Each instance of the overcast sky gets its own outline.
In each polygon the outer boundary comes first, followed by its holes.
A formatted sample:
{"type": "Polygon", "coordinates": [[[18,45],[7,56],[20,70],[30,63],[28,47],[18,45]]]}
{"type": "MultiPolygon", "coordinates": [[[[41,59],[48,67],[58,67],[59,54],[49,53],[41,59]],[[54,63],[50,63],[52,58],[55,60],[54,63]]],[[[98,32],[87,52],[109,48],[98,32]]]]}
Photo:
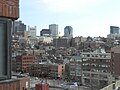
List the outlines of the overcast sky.
{"type": "Polygon", "coordinates": [[[106,37],[110,30],[109,29],[110,25],[116,26],[120,26],[120,0],[20,0],[20,20],[21,20],[27,25],[33,26],[37,26],[37,35],[41,35],[40,34],[41,29],[49,28],[49,24],[58,24],[59,26],[59,33],[60,31],[62,35],[63,34],[65,25],[66,26],[72,26],[73,28],[73,33],[74,37],[77,36],[91,36],[93,37],[98,36],[102,36],[106,37]]]}

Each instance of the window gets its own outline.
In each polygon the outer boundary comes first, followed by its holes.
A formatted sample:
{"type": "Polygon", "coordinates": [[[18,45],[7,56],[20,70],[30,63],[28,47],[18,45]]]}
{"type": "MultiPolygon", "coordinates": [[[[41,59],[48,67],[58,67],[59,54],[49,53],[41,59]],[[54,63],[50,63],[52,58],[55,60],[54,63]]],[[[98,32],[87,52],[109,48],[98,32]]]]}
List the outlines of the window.
{"type": "Polygon", "coordinates": [[[7,53],[7,50],[6,47],[7,49],[6,44],[7,46],[6,42],[7,38],[6,40],[7,35],[6,37],[7,33],[7,30],[5,30],[5,24],[0,21],[0,75],[3,74],[1,75],[6,75],[7,73],[7,66],[6,68],[7,60],[6,62],[7,58],[7,55],[6,57],[7,53]]]}

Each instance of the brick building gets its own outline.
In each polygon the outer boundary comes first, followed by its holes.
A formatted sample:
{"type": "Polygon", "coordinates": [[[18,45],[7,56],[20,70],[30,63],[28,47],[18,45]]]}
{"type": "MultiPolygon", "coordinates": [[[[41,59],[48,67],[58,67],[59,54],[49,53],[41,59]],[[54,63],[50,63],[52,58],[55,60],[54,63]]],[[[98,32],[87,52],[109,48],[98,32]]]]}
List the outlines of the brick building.
{"type": "Polygon", "coordinates": [[[39,64],[32,64],[29,68],[29,73],[31,76],[44,77],[59,78],[57,77],[62,78],[64,77],[65,69],[65,65],[61,64],[49,64],[41,63],[39,64]]]}
{"type": "Polygon", "coordinates": [[[55,39],[57,38],[53,39],[53,45],[56,47],[71,47],[71,39],[70,39],[66,37],[62,37],[60,38],[59,38],[55,39]]]}
{"type": "Polygon", "coordinates": [[[120,46],[116,46],[118,47],[113,47],[111,50],[111,69],[113,76],[120,76],[120,46]]]}
{"type": "Polygon", "coordinates": [[[13,19],[18,19],[19,17],[19,0],[9,0],[11,1],[7,0],[0,0],[0,17],[3,17],[13,19]],[[11,10],[10,11],[10,9],[11,9],[11,10]]]}
{"type": "Polygon", "coordinates": [[[0,82],[0,90],[30,90],[30,79],[26,77],[21,78],[13,79],[12,79],[1,81],[0,82]]]}
{"type": "Polygon", "coordinates": [[[16,59],[16,71],[28,72],[28,69],[29,65],[34,64],[36,61],[34,56],[17,56],[16,59]]]}

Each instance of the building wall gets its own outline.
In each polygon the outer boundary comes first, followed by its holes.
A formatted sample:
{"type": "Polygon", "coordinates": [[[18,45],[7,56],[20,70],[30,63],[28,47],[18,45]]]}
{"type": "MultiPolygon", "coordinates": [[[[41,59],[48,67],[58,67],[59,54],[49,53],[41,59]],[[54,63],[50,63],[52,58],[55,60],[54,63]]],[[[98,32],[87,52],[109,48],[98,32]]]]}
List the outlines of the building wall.
{"type": "Polygon", "coordinates": [[[113,47],[111,50],[111,55],[112,59],[111,60],[111,64],[112,74],[118,76],[120,75],[120,65],[119,67],[120,63],[120,46],[116,46],[118,47],[113,47]]]}
{"type": "Polygon", "coordinates": [[[23,37],[20,37],[19,40],[19,47],[21,48],[25,48],[27,44],[27,38],[23,37]]]}
{"type": "Polygon", "coordinates": [[[12,71],[16,71],[16,60],[17,59],[13,58],[12,57],[11,64],[12,71]]]}
{"type": "Polygon", "coordinates": [[[35,57],[33,56],[17,56],[16,59],[16,71],[19,71],[28,72],[28,66],[35,63],[36,61],[35,62],[35,57]]]}
{"type": "Polygon", "coordinates": [[[0,0],[0,17],[6,17],[12,19],[18,19],[19,17],[19,0],[10,0],[12,1],[4,0],[0,0]],[[11,7],[11,10],[8,9],[11,7]]]}
{"type": "Polygon", "coordinates": [[[119,76],[120,74],[120,53],[112,53],[112,68],[111,66],[113,73],[113,75],[119,76]]]}
{"type": "Polygon", "coordinates": [[[120,27],[114,26],[110,26],[110,34],[119,34],[120,33],[119,28],[120,27]]]}
{"type": "Polygon", "coordinates": [[[30,78],[24,77],[22,78],[20,78],[20,90],[26,90],[24,89],[30,90],[30,78]]]}
{"type": "Polygon", "coordinates": [[[44,64],[40,63],[42,64],[33,64],[30,66],[29,67],[29,72],[31,76],[45,77],[49,77],[56,78],[58,77],[63,78],[64,76],[65,69],[65,65],[61,64],[46,64],[42,63],[44,64]]]}
{"type": "Polygon", "coordinates": [[[109,34],[108,33],[107,38],[115,39],[120,38],[120,34],[109,34]]]}
{"type": "Polygon", "coordinates": [[[10,69],[11,65],[11,58],[10,60],[11,56],[11,27],[12,21],[10,19],[0,18],[0,81],[2,79],[6,79],[11,78],[11,71],[10,73],[11,67],[10,69]]]}
{"type": "Polygon", "coordinates": [[[80,48],[79,47],[80,44],[85,42],[87,39],[86,37],[81,37],[83,36],[79,37],[72,38],[72,47],[80,48]]]}
{"type": "Polygon", "coordinates": [[[52,43],[53,39],[54,38],[50,37],[42,36],[43,37],[39,37],[39,41],[43,42],[44,43],[52,43]]]}
{"type": "Polygon", "coordinates": [[[14,32],[12,33],[21,32],[27,31],[26,30],[26,25],[21,21],[15,21],[14,24],[14,32]]]}
{"type": "Polygon", "coordinates": [[[25,77],[23,78],[12,79],[1,81],[0,82],[0,90],[30,90],[30,79],[25,77]]]}
{"type": "Polygon", "coordinates": [[[81,80],[81,71],[82,73],[81,68],[81,63],[76,61],[70,61],[70,78],[71,80],[80,82],[81,80]]]}
{"type": "Polygon", "coordinates": [[[53,39],[53,45],[56,47],[70,47],[71,45],[71,39],[65,38],[60,38],[56,39],[53,39]]]}
{"type": "Polygon", "coordinates": [[[73,28],[70,26],[66,26],[64,29],[64,36],[67,37],[72,38],[73,36],[73,28]]]}
{"type": "Polygon", "coordinates": [[[45,64],[33,64],[29,66],[29,72],[31,76],[41,77],[45,77],[48,76],[49,72],[49,68],[50,70],[49,65],[45,64]]]}
{"type": "Polygon", "coordinates": [[[35,86],[35,90],[49,90],[49,85],[47,84],[36,84],[35,86]]]}
{"type": "Polygon", "coordinates": [[[52,37],[57,37],[58,35],[58,25],[56,24],[52,24],[50,25],[49,26],[49,27],[51,34],[52,37]]]}
{"type": "Polygon", "coordinates": [[[111,54],[109,53],[96,53],[93,52],[89,53],[83,53],[81,54],[82,58],[82,71],[83,69],[82,74],[82,82],[85,84],[90,84],[95,85],[99,87],[104,87],[102,86],[107,85],[111,83],[112,82],[111,77],[111,75],[110,64],[111,66],[110,62],[111,58],[111,54]]]}
{"type": "Polygon", "coordinates": [[[19,81],[12,81],[14,82],[9,82],[1,83],[0,86],[0,90],[16,90],[20,88],[19,85],[19,81]]]}
{"type": "Polygon", "coordinates": [[[34,37],[36,37],[36,33],[37,27],[36,26],[32,27],[28,26],[28,28],[29,36],[34,37]]]}
{"type": "Polygon", "coordinates": [[[22,56],[22,71],[28,72],[28,69],[29,65],[30,65],[36,62],[35,59],[35,57],[33,56],[22,56]]]}
{"type": "Polygon", "coordinates": [[[28,43],[32,45],[38,44],[39,40],[35,37],[29,37],[28,39],[28,43]]]}
{"type": "Polygon", "coordinates": [[[40,36],[50,36],[51,34],[50,29],[42,29],[40,32],[40,36]]]}
{"type": "Polygon", "coordinates": [[[65,74],[65,65],[61,64],[58,64],[58,77],[63,78],[64,78],[65,74]]]}

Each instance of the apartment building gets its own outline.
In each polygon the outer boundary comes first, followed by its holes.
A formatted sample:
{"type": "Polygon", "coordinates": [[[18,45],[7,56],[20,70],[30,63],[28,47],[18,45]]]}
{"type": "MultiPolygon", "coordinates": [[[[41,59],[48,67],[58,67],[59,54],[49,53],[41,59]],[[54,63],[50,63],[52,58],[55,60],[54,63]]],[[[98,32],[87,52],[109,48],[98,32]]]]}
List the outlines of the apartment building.
{"type": "Polygon", "coordinates": [[[113,47],[111,50],[111,67],[112,75],[116,77],[117,79],[120,75],[120,46],[115,46],[117,47],[113,47]]]}
{"type": "MultiPolygon", "coordinates": [[[[76,82],[77,80],[77,82],[81,82],[82,71],[81,66],[82,65],[80,56],[72,56],[69,63],[69,70],[70,74],[69,79],[76,82]]],[[[66,70],[66,72],[67,72],[67,71],[66,70]]]]}
{"type": "Polygon", "coordinates": [[[30,78],[28,77],[21,77],[23,78],[18,78],[14,79],[16,78],[12,79],[11,79],[0,81],[0,90],[30,90],[30,78]]]}
{"type": "Polygon", "coordinates": [[[82,74],[82,80],[83,84],[87,85],[98,86],[98,88],[104,87],[105,86],[111,83],[112,82],[111,77],[112,79],[111,74],[110,66],[111,68],[110,63],[111,57],[111,53],[107,53],[102,49],[97,49],[96,51],[92,52],[83,52],[81,53],[82,63],[82,71],[83,69],[82,74]]]}
{"type": "Polygon", "coordinates": [[[29,65],[36,63],[35,57],[33,56],[16,56],[16,71],[28,72],[28,69],[29,65]]]}
{"type": "Polygon", "coordinates": [[[64,76],[65,69],[65,65],[61,64],[54,64],[50,63],[52,64],[48,63],[40,63],[38,64],[33,64],[30,66],[29,67],[29,73],[31,76],[44,77],[58,78],[63,78],[64,76]]]}

